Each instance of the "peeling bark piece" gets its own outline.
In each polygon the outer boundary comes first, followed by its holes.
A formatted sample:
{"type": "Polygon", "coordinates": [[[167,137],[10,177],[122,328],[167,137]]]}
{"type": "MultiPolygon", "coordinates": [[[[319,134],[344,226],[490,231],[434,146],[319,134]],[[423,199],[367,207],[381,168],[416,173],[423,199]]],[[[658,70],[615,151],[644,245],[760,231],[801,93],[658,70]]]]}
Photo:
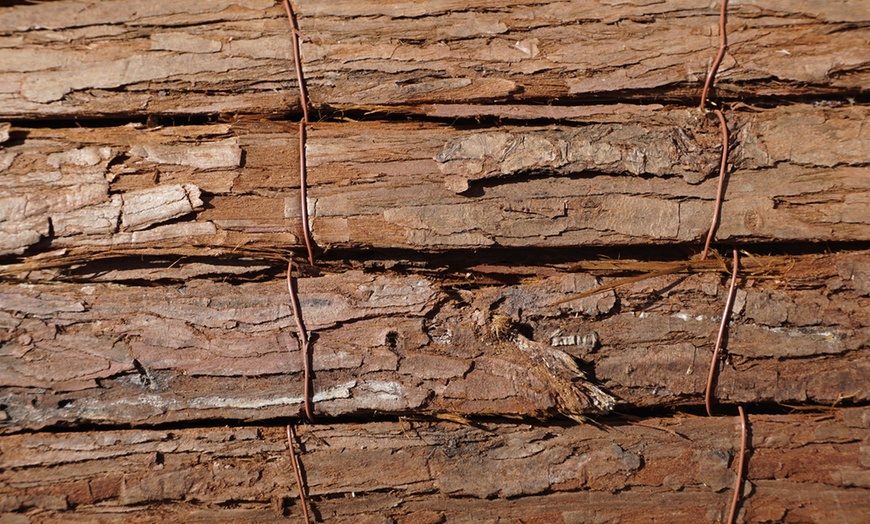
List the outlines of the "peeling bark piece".
{"type": "MultiPolygon", "coordinates": [[[[108,184],[104,176],[107,164],[115,157],[111,148],[104,146],[87,146],[79,148],[72,148],[37,156],[42,164],[32,165],[33,157],[25,153],[21,156],[17,151],[9,152],[5,157],[8,162],[0,187],[0,254],[21,253],[30,246],[49,236],[50,231],[55,235],[114,231],[117,227],[118,204],[108,198],[108,184]],[[25,163],[24,169],[12,167],[16,159],[25,163]],[[40,170],[43,166],[52,170],[40,170]]],[[[24,145],[23,150],[33,152],[24,145]]]]}
{"type": "Polygon", "coordinates": [[[107,147],[86,147],[82,148],[51,154],[46,158],[46,162],[51,166],[58,169],[62,165],[68,164],[75,166],[93,166],[110,160],[114,157],[111,148],[107,147]]]}
{"type": "Polygon", "coordinates": [[[217,229],[213,223],[207,222],[192,222],[160,225],[139,231],[124,231],[109,235],[90,235],[83,237],[62,237],[53,242],[60,247],[86,247],[101,251],[105,249],[116,250],[142,248],[146,250],[141,253],[146,253],[149,245],[159,244],[165,246],[199,246],[215,244],[221,240],[217,229]]]}
{"type": "Polygon", "coordinates": [[[67,212],[58,213],[52,216],[53,235],[62,237],[82,234],[91,235],[109,234],[118,231],[123,199],[120,195],[112,195],[108,202],[67,212]]]}
{"type": "Polygon", "coordinates": [[[240,166],[242,151],[236,139],[229,139],[212,144],[166,145],[153,144],[137,145],[132,147],[129,152],[150,162],[188,166],[202,169],[235,168],[240,166]]]}
{"type": "MultiPolygon", "coordinates": [[[[0,255],[22,254],[31,246],[39,242],[41,238],[49,234],[49,221],[43,217],[34,217],[22,220],[17,220],[13,222],[5,221],[0,221],[0,255]]],[[[9,203],[9,200],[2,202],[4,205],[9,203]]]]}
{"type": "Polygon", "coordinates": [[[714,138],[698,130],[700,136],[695,138],[682,128],[659,129],[637,126],[590,125],[578,129],[528,128],[513,133],[488,131],[468,134],[449,140],[435,157],[441,171],[450,177],[450,189],[459,193],[467,190],[455,178],[471,181],[527,173],[581,173],[587,171],[602,173],[663,176],[668,175],[682,175],[689,183],[699,183],[717,168],[720,154],[715,151],[714,138]]]}
{"type": "Polygon", "coordinates": [[[4,152],[0,149],[0,172],[4,171],[10,167],[14,161],[17,154],[9,152],[4,152]]]}
{"type": "Polygon", "coordinates": [[[182,185],[160,186],[153,189],[132,192],[124,195],[121,211],[121,229],[127,231],[145,229],[153,225],[186,215],[203,205],[200,199],[200,190],[195,186],[186,184],[182,185]]]}

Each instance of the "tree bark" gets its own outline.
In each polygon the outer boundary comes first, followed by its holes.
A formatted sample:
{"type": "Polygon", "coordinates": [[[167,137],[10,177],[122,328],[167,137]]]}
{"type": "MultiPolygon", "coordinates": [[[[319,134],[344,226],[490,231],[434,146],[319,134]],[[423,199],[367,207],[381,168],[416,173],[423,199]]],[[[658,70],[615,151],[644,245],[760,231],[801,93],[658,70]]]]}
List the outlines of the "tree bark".
{"type": "MultiPolygon", "coordinates": [[[[343,110],[410,104],[425,112],[423,105],[503,101],[531,102],[645,99],[696,100],[717,44],[717,10],[704,0],[640,5],[599,1],[575,2],[536,2],[449,1],[389,3],[354,0],[338,2],[294,1],[303,39],[301,50],[309,91],[315,104],[343,110]]],[[[174,3],[67,1],[38,5],[20,5],[7,8],[0,18],[0,62],[4,63],[0,118],[58,118],[154,114],[281,113],[299,109],[288,22],[281,6],[272,0],[231,0],[174,3]]],[[[732,5],[728,14],[729,50],[717,75],[716,94],[719,98],[861,93],[868,84],[867,11],[860,2],[781,2],[757,0],[732,5]]]]}
{"type": "MultiPolygon", "coordinates": [[[[699,243],[708,229],[722,143],[715,126],[696,110],[645,108],[585,118],[581,127],[562,126],[467,129],[431,124],[368,123],[315,124],[307,134],[308,208],[314,240],[324,249],[371,248],[438,250],[505,246],[525,248],[699,243]]],[[[300,246],[298,135],[280,123],[258,122],[151,129],[128,127],[101,129],[13,129],[5,151],[4,188],[0,189],[6,220],[0,223],[0,249],[6,254],[65,249],[53,259],[68,264],[119,253],[201,255],[232,252],[280,255],[300,246]]],[[[868,241],[870,192],[864,166],[870,145],[866,107],[821,108],[802,105],[760,112],[729,114],[733,137],[727,193],[717,239],[745,243],[776,241],[868,241]],[[801,139],[810,132],[824,143],[801,139]]]]}
{"type": "MultiPolygon", "coordinates": [[[[601,520],[721,522],[728,511],[740,446],[740,425],[736,418],[679,416],[602,425],[545,426],[484,422],[473,426],[441,421],[401,420],[396,422],[342,423],[300,427],[301,458],[313,510],[324,522],[486,522],[498,520],[566,522],[601,520]]],[[[0,506],[3,511],[25,511],[38,522],[150,522],[164,518],[171,507],[173,518],[187,522],[251,522],[300,521],[301,511],[283,427],[215,428],[121,430],[75,433],[48,433],[0,437],[4,453],[0,459],[0,506]]],[[[862,522],[869,485],[867,454],[868,410],[856,408],[823,413],[751,416],[749,422],[751,463],[743,490],[749,496],[741,506],[739,517],[746,522],[862,522]]]]}
{"type": "Polygon", "coordinates": [[[868,11],[858,2],[752,0],[728,5],[728,46],[708,100],[698,100],[719,40],[717,6],[696,0],[674,2],[552,1],[294,1],[311,116],[300,152],[300,101],[289,22],[278,0],[209,0],[196,2],[59,0],[47,3],[12,2],[0,14],[0,522],[299,522],[300,508],[284,426],[303,417],[306,390],[299,322],[311,333],[313,424],[298,428],[303,475],[316,520],[334,522],[723,522],[733,496],[741,437],[735,407],[749,414],[749,448],[737,522],[864,522],[870,485],[870,385],[870,201],[868,111],[868,11]],[[713,214],[724,139],[711,109],[722,110],[728,130],[724,201],[714,243],[741,250],[736,292],[710,388],[712,417],[699,418],[731,276],[730,265],[718,252],[697,256],[713,214]],[[316,264],[287,264],[304,249],[303,208],[317,249],[316,264]],[[288,284],[296,283],[302,313],[293,313],[288,284]],[[307,159],[307,200],[300,188],[300,157],[307,159]]]}
{"type": "MultiPolygon", "coordinates": [[[[558,378],[532,373],[533,363],[516,344],[495,336],[492,317],[503,314],[526,328],[525,334],[559,354],[566,352],[586,362],[598,384],[624,402],[615,408],[692,406],[702,402],[712,347],[726,293],[720,275],[713,273],[664,276],[555,307],[552,303],[598,285],[593,274],[540,269],[490,266],[455,270],[464,277],[382,274],[354,271],[299,280],[299,291],[305,324],[314,334],[315,408],[321,416],[433,413],[547,418],[573,414],[561,404],[558,378]],[[515,285],[495,284],[510,278],[519,279],[515,285]]],[[[190,279],[188,271],[223,273],[222,267],[200,263],[169,268],[142,268],[83,276],[89,284],[7,284],[0,287],[6,331],[0,372],[7,431],[75,424],[151,424],[220,418],[249,421],[296,415],[302,404],[301,358],[285,282],[278,280],[242,284],[190,279]],[[98,283],[150,280],[157,285],[142,286],[98,283]]],[[[870,331],[867,251],[848,254],[758,260],[762,273],[748,274],[738,294],[715,396],[722,402],[835,404],[841,401],[866,402],[870,397],[867,381],[870,331]],[[772,260],[778,260],[786,272],[777,273],[772,260]]]]}

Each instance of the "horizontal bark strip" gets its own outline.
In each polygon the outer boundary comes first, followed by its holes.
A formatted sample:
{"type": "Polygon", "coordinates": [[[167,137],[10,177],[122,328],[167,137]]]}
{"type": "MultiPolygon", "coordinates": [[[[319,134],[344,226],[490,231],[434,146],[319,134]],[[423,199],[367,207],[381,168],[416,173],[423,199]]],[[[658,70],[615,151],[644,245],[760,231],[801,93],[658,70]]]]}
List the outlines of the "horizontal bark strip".
{"type": "MultiPolygon", "coordinates": [[[[313,103],[334,108],[506,100],[535,102],[635,97],[696,98],[718,45],[717,10],[704,0],[641,4],[604,2],[506,2],[477,1],[389,2],[299,0],[295,4],[303,39],[301,48],[307,82],[313,103]]],[[[0,12],[0,118],[62,118],[107,115],[270,113],[299,109],[288,25],[282,7],[272,0],[218,0],[207,2],[172,2],[116,1],[108,9],[103,2],[62,0],[45,5],[15,5],[0,12]]],[[[728,16],[729,50],[716,78],[718,96],[850,95],[868,86],[867,12],[860,3],[756,0],[732,5],[728,16]]]]}
{"type": "MultiPolygon", "coordinates": [[[[459,269],[455,276],[353,271],[299,279],[299,294],[306,325],[314,334],[314,400],[318,416],[443,413],[544,418],[599,413],[594,402],[583,400],[589,381],[622,400],[616,412],[632,406],[696,405],[702,401],[707,369],[722,308],[727,277],[713,273],[661,276],[600,295],[551,306],[554,302],[610,281],[592,274],[533,267],[525,277],[496,267],[459,269]],[[497,316],[508,318],[549,357],[530,355],[521,337],[507,335],[497,316]],[[570,355],[581,360],[581,372],[541,364],[541,357],[557,361],[570,355]]],[[[0,388],[0,431],[35,430],[46,426],[92,424],[148,424],[215,419],[253,421],[298,415],[302,402],[301,359],[285,282],[279,281],[243,283],[194,279],[178,284],[141,286],[110,283],[37,283],[0,285],[0,388]]],[[[870,400],[867,375],[870,370],[870,255],[865,251],[781,259],[781,270],[745,276],[738,291],[715,395],[723,403],[814,403],[826,405],[870,400]]],[[[159,278],[166,282],[188,274],[183,259],[164,269],[159,278]]],[[[148,268],[125,275],[131,281],[147,279],[148,268]]]]}
{"type": "MultiPolygon", "coordinates": [[[[471,426],[449,422],[414,421],[305,426],[297,428],[303,445],[302,462],[313,507],[328,522],[419,522],[483,522],[497,518],[544,519],[548,522],[584,522],[590,519],[643,521],[656,519],[720,523],[728,510],[739,443],[739,423],[732,417],[709,418],[678,416],[597,427],[592,425],[536,426],[492,422],[471,426]]],[[[0,436],[4,452],[0,460],[0,509],[6,516],[25,513],[39,522],[117,521],[143,522],[169,512],[185,521],[298,521],[300,514],[285,434],[281,427],[160,429],[0,436]]],[[[866,436],[870,424],[866,407],[821,413],[749,416],[751,456],[739,517],[746,522],[860,522],[865,516],[870,477],[866,436]]]]}
{"type": "MultiPolygon", "coordinates": [[[[715,124],[696,111],[653,107],[588,115],[581,125],[499,126],[464,129],[435,124],[369,123],[312,124],[307,143],[309,179],[308,208],[314,238],[324,249],[365,247],[435,250],[497,246],[544,247],[669,244],[698,242],[708,228],[715,191],[720,138],[715,124]]],[[[200,255],[218,252],[284,254],[299,246],[298,148],[295,126],[263,121],[243,121],[233,125],[182,126],[152,129],[133,126],[99,129],[13,129],[2,158],[0,253],[20,254],[38,244],[38,250],[65,249],[40,263],[79,262],[113,252],[200,255]]],[[[866,106],[830,108],[801,105],[754,113],[729,113],[733,136],[728,185],[718,239],[744,243],[778,241],[858,241],[870,239],[867,209],[870,193],[866,171],[870,146],[866,106]]]]}

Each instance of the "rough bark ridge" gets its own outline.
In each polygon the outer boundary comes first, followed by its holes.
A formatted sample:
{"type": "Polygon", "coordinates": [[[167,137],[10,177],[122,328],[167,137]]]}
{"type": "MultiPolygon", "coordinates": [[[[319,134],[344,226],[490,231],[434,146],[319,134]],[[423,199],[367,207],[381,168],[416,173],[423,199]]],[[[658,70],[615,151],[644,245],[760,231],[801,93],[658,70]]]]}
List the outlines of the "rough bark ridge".
{"type": "MultiPolygon", "coordinates": [[[[722,146],[717,121],[697,108],[698,95],[718,42],[717,11],[707,2],[497,1],[303,1],[292,2],[300,24],[302,60],[315,121],[306,126],[307,214],[320,254],[317,267],[296,266],[301,312],[312,338],[316,424],[298,427],[303,475],[315,519],[331,522],[458,522],[723,521],[727,518],[739,460],[740,426],[733,417],[698,417],[729,278],[727,260],[693,258],[710,224],[722,146]],[[624,279],[623,285],[583,299],[571,297],[624,279]]],[[[287,19],[275,0],[59,1],[0,9],[0,522],[300,521],[302,513],[284,427],[304,412],[303,358],[284,275],[286,260],[303,249],[299,172],[299,92],[287,19]]],[[[737,520],[749,522],[863,522],[870,493],[870,176],[868,11],[861,3],[753,0],[728,7],[729,46],[712,95],[727,117],[729,173],[716,242],[743,249],[739,285],[715,385],[715,413],[729,415],[742,403],[750,417],[748,468],[737,520]]]]}

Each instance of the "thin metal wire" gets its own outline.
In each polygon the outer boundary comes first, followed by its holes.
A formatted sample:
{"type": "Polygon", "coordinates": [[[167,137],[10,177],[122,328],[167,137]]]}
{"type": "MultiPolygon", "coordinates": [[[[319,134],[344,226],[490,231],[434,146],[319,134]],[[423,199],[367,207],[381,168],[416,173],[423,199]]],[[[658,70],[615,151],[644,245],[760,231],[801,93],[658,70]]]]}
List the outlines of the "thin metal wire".
{"type": "Polygon", "coordinates": [[[297,326],[298,335],[300,340],[300,348],[303,360],[303,402],[305,417],[310,422],[314,421],[313,407],[312,386],[310,344],[309,337],[302,318],[301,309],[295,288],[295,284],[291,273],[292,269],[292,261],[288,261],[287,277],[286,275],[288,289],[291,299],[291,306],[297,326]]]}
{"type": "MultiPolygon", "coordinates": [[[[708,415],[712,416],[711,406],[714,380],[718,362],[718,357],[733,304],[739,264],[739,255],[737,249],[734,249],[731,282],[712,358],[705,391],[705,405],[708,415]]],[[[727,168],[727,157],[729,145],[727,122],[721,110],[715,108],[713,111],[719,119],[722,136],[722,150],[716,199],[710,227],[701,256],[701,260],[706,259],[713,238],[719,223],[724,190],[724,185],[727,168]]],[[[729,524],[735,523],[738,505],[742,494],[744,478],[745,457],[747,445],[747,419],[742,405],[738,405],[738,410],[741,423],[741,446],[738,458],[738,467],[728,520],[729,524]]],[[[727,37],[726,24],[727,0],[722,0],[720,8],[719,25],[720,44],[718,52],[705,81],[700,100],[700,109],[705,109],[708,95],[722,60],[727,50],[727,37]]]]}
{"type": "Polygon", "coordinates": [[[719,224],[722,202],[724,198],[724,187],[727,171],[727,158],[729,146],[729,136],[726,119],[723,114],[719,109],[715,109],[714,112],[719,119],[722,136],[722,151],[720,163],[719,176],[713,215],[703,250],[701,256],[701,260],[705,260],[711,243],[719,224]]]}
{"type": "Polygon", "coordinates": [[[295,446],[296,435],[294,425],[288,424],[286,428],[288,444],[290,451],[292,465],[296,479],[304,520],[306,524],[311,522],[308,510],[308,504],[305,485],[301,470],[301,467],[295,446]]]}
{"type": "Polygon", "coordinates": [[[299,157],[300,179],[300,212],[302,224],[302,235],[307,251],[309,263],[314,266],[314,255],[308,214],[307,199],[307,164],[305,151],[306,147],[306,125],[309,121],[309,100],[303,73],[299,39],[300,34],[295,15],[290,4],[289,0],[284,0],[283,3],[287,17],[291,26],[293,55],[300,95],[300,103],[303,115],[299,125],[299,157]]]}
{"type": "Polygon", "coordinates": [[[747,427],[748,421],[742,405],[738,405],[738,409],[741,425],[741,446],[738,458],[738,464],[735,485],[728,520],[728,524],[734,524],[736,517],[737,509],[742,493],[744,478],[745,456],[748,442],[747,435],[747,427]]]}
{"type": "Polygon", "coordinates": [[[705,390],[705,405],[708,415],[712,416],[711,404],[713,391],[713,383],[715,378],[719,355],[725,331],[727,328],[736,288],[739,260],[738,250],[734,248],[733,253],[732,275],[730,286],[723,314],[714,349],[705,390]]]}
{"type": "Polygon", "coordinates": [[[722,0],[721,4],[719,22],[719,31],[720,41],[719,50],[705,81],[701,96],[700,105],[701,110],[705,108],[708,94],[716,75],[721,62],[726,52],[727,48],[726,14],[727,8],[727,0],[722,0]]]}
{"type": "Polygon", "coordinates": [[[296,18],[289,0],[283,0],[283,4],[292,30],[293,44],[293,51],[295,67],[296,71],[300,94],[300,104],[302,109],[304,122],[309,122],[309,107],[307,90],[303,74],[299,38],[300,32],[297,23],[296,18]]]}
{"type": "Polygon", "coordinates": [[[299,153],[300,175],[300,211],[302,226],[303,238],[307,251],[309,263],[314,266],[314,256],[310,230],[307,202],[307,176],[306,145],[306,122],[302,120],[299,124],[299,153]]]}

